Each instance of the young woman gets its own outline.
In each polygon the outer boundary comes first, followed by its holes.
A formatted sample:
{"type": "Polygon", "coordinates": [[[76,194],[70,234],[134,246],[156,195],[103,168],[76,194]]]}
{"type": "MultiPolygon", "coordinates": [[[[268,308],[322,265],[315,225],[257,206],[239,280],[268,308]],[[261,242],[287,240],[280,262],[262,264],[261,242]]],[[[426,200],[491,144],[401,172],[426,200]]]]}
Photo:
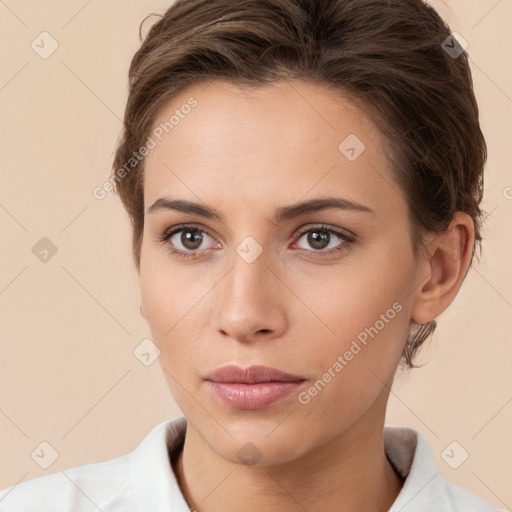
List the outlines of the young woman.
{"type": "Polygon", "coordinates": [[[414,367],[415,354],[457,294],[480,244],[482,184],[486,153],[468,61],[461,45],[433,9],[419,0],[178,0],[152,28],[131,63],[129,96],[111,180],[129,214],[133,229],[133,254],[141,285],[141,313],[149,325],[165,378],[184,416],[158,425],[134,452],[108,461],[81,466],[19,484],[0,494],[0,511],[157,511],[240,512],[264,511],[409,512],[439,511],[486,512],[498,509],[439,475],[429,446],[423,435],[412,428],[384,426],[386,405],[397,368],[414,367]]]}

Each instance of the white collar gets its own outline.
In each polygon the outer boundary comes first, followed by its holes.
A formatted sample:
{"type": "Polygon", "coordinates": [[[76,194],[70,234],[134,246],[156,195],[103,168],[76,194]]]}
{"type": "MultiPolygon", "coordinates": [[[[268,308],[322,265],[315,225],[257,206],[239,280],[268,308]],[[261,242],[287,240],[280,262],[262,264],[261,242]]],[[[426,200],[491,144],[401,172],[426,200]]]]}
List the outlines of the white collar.
{"type": "MultiPolygon", "coordinates": [[[[446,481],[437,470],[433,454],[427,441],[420,432],[408,427],[396,426],[384,426],[383,438],[385,452],[392,465],[405,480],[404,485],[388,512],[430,511],[432,506],[442,506],[444,512],[470,509],[475,512],[499,511],[500,510],[469,492],[446,481]]],[[[139,510],[145,510],[153,512],[187,512],[189,508],[182,494],[170,462],[169,453],[182,445],[187,427],[187,420],[183,416],[173,420],[168,420],[156,426],[132,453],[130,469],[132,490],[135,494],[139,510]]]]}

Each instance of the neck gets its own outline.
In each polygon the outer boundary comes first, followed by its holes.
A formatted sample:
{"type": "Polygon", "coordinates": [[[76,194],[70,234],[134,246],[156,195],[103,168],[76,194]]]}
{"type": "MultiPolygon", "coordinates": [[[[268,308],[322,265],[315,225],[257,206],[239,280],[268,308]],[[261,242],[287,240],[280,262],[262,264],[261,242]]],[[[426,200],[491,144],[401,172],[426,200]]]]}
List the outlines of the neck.
{"type": "Polygon", "coordinates": [[[282,512],[313,510],[344,512],[359,510],[367,512],[387,512],[395,500],[403,485],[403,479],[397,474],[385,455],[383,442],[384,414],[378,422],[370,409],[365,415],[332,440],[292,461],[274,466],[244,466],[227,461],[211,450],[200,437],[197,431],[188,425],[183,449],[178,458],[174,469],[182,492],[189,506],[199,512],[223,512],[232,510],[282,512]]]}

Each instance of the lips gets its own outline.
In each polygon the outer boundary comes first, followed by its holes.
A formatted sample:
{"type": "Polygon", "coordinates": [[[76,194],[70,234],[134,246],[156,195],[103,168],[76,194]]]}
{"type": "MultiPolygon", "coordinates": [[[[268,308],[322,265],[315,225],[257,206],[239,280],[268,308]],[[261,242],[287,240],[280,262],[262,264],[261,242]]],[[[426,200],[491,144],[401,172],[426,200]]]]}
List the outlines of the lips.
{"type": "Polygon", "coordinates": [[[244,369],[234,365],[229,365],[216,370],[207,375],[205,380],[223,383],[237,383],[254,384],[268,382],[296,382],[305,380],[303,377],[290,374],[274,368],[263,366],[252,366],[244,369]]]}
{"type": "Polygon", "coordinates": [[[287,373],[277,369],[263,366],[253,366],[244,369],[233,365],[229,365],[211,372],[204,378],[210,391],[223,405],[238,409],[252,410],[265,408],[278,402],[298,390],[306,382],[303,377],[287,373]]]}

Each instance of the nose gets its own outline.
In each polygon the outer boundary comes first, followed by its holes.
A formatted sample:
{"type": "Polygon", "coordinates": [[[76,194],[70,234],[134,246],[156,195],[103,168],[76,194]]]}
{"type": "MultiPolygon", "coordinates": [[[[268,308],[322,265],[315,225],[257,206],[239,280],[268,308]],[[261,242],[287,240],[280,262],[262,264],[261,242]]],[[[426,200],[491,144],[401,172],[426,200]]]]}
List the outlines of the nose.
{"type": "Polygon", "coordinates": [[[234,255],[232,267],[219,286],[216,300],[214,321],[217,329],[222,335],[243,343],[274,339],[281,337],[287,328],[287,313],[285,309],[285,303],[291,303],[283,295],[289,292],[269,265],[269,261],[263,253],[250,263],[237,254],[234,255]]]}

